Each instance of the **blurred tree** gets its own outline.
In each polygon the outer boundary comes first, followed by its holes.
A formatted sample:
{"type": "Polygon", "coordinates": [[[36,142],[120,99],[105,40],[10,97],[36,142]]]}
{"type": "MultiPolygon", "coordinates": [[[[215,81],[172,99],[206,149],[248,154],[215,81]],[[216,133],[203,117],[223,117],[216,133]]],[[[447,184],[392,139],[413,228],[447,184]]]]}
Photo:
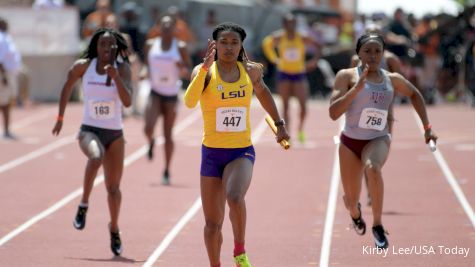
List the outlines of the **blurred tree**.
{"type": "Polygon", "coordinates": [[[475,5],[475,0],[453,0],[456,2],[465,7],[475,5]]]}

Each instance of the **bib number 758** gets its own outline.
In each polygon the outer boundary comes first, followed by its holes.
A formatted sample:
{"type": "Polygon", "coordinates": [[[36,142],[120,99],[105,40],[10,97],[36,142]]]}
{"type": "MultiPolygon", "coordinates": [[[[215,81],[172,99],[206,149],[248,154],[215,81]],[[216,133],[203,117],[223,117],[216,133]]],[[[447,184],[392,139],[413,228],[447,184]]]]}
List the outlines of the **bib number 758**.
{"type": "Polygon", "coordinates": [[[358,126],[361,128],[367,129],[371,129],[375,130],[380,131],[384,130],[385,127],[387,122],[387,116],[388,112],[389,111],[380,109],[372,108],[366,108],[362,111],[358,126]]]}

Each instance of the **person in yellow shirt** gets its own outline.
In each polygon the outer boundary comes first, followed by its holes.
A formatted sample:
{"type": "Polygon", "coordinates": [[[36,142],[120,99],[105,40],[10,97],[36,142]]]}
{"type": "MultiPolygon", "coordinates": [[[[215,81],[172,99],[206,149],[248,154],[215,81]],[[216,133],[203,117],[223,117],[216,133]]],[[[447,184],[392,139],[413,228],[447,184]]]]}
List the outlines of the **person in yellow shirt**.
{"type": "Polygon", "coordinates": [[[275,138],[278,142],[289,139],[284,120],[280,116],[269,89],[262,80],[262,65],[248,60],[242,44],[247,34],[242,27],[236,24],[229,22],[217,25],[212,34],[213,40],[208,42],[208,46],[203,63],[196,66],[191,74],[191,82],[187,89],[184,98],[185,105],[190,108],[195,107],[200,101],[204,125],[201,167],[201,195],[205,219],[204,238],[211,267],[220,266],[220,251],[223,238],[221,233],[225,210],[226,201],[230,209],[230,216],[234,237],[234,255],[236,265],[242,267],[251,266],[244,247],[246,222],[246,211],[245,196],[251,182],[255,153],[251,139],[250,118],[250,105],[253,91],[265,110],[274,120],[278,130],[275,138]]]}
{"type": "Polygon", "coordinates": [[[307,62],[305,60],[305,46],[310,45],[314,46],[318,52],[319,44],[316,40],[296,31],[296,20],[294,15],[290,13],[283,16],[283,29],[275,32],[265,37],[262,44],[264,54],[271,63],[276,64],[278,72],[277,75],[277,90],[282,100],[284,121],[285,120],[289,126],[289,101],[291,96],[295,96],[298,100],[300,107],[300,111],[298,129],[298,139],[301,143],[305,142],[304,123],[307,112],[306,102],[309,95],[309,87],[305,72],[317,68],[319,54],[317,51],[314,58],[307,62]]]}

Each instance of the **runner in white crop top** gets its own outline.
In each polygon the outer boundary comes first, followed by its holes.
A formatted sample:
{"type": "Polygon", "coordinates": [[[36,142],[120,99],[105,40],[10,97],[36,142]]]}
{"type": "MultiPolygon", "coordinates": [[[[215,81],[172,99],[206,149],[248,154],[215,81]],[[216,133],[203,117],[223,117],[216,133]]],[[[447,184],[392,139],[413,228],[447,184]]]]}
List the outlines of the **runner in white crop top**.
{"type": "Polygon", "coordinates": [[[66,106],[73,90],[74,85],[79,79],[83,78],[84,102],[84,116],[79,135],[79,141],[80,147],[89,158],[85,170],[83,193],[73,225],[76,229],[81,230],[85,227],[89,198],[92,191],[94,179],[101,165],[104,167],[105,183],[108,194],[108,199],[110,219],[109,229],[110,233],[110,247],[114,255],[120,255],[122,251],[122,244],[119,233],[118,219],[121,203],[120,183],[124,165],[124,140],[122,130],[121,106],[131,106],[131,76],[130,69],[126,55],[127,45],[121,34],[111,29],[102,28],[97,30],[93,36],[83,56],[75,62],[69,71],[67,79],[62,89],[59,105],[59,110],[56,123],[52,131],[54,135],[58,135],[61,130],[66,106]],[[124,62],[120,64],[116,63],[111,64],[111,58],[115,62],[119,54],[124,62]],[[108,75],[112,84],[108,87],[106,82],[108,75]]]}
{"type": "Polygon", "coordinates": [[[97,74],[97,58],[93,58],[90,63],[88,68],[82,78],[82,85],[84,108],[82,124],[95,127],[114,130],[121,130],[123,126],[122,121],[122,104],[115,82],[112,81],[110,86],[106,85],[107,74],[97,74]]]}
{"type": "Polygon", "coordinates": [[[177,111],[177,96],[182,84],[180,78],[190,76],[191,60],[187,50],[185,42],[175,39],[173,34],[175,29],[175,22],[173,18],[169,16],[164,16],[160,22],[161,37],[148,40],[145,49],[146,60],[145,62],[148,68],[151,90],[146,108],[144,117],[145,121],[144,133],[149,143],[148,157],[149,161],[153,159],[154,145],[154,131],[158,118],[163,114],[163,134],[165,138],[164,150],[165,154],[165,166],[162,177],[162,183],[166,185],[170,183],[170,175],[169,168],[174,148],[172,133],[177,111]]]}

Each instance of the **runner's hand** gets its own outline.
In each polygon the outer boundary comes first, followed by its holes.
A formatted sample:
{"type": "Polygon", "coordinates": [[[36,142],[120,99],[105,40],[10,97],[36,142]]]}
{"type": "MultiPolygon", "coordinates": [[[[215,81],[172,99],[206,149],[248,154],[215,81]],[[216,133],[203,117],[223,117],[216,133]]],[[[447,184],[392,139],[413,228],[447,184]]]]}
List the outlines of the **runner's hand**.
{"type": "Polygon", "coordinates": [[[62,126],[63,122],[62,124],[62,121],[58,121],[60,120],[56,121],[56,123],[52,131],[52,134],[56,136],[60,133],[62,126]]]}
{"type": "Polygon", "coordinates": [[[214,61],[215,60],[216,48],[216,41],[208,39],[208,45],[206,53],[204,58],[203,59],[203,65],[202,65],[205,69],[209,69],[214,61]]]}
{"type": "Polygon", "coordinates": [[[354,87],[355,87],[355,89],[359,91],[363,89],[364,87],[365,81],[366,83],[366,79],[368,72],[369,67],[366,63],[365,66],[363,68],[362,72],[359,77],[359,78],[354,87]]]}
{"type": "Polygon", "coordinates": [[[110,64],[107,64],[104,68],[106,72],[106,74],[110,77],[112,78],[110,79],[116,79],[118,75],[118,71],[115,67],[110,64]]]}
{"type": "Polygon", "coordinates": [[[277,128],[276,139],[277,143],[279,143],[283,140],[289,141],[290,137],[285,126],[278,126],[277,128]]]}
{"type": "Polygon", "coordinates": [[[433,139],[434,143],[438,143],[437,142],[438,137],[437,136],[431,128],[430,128],[426,130],[424,134],[425,139],[425,143],[428,144],[431,139],[432,141],[433,139]]]}

